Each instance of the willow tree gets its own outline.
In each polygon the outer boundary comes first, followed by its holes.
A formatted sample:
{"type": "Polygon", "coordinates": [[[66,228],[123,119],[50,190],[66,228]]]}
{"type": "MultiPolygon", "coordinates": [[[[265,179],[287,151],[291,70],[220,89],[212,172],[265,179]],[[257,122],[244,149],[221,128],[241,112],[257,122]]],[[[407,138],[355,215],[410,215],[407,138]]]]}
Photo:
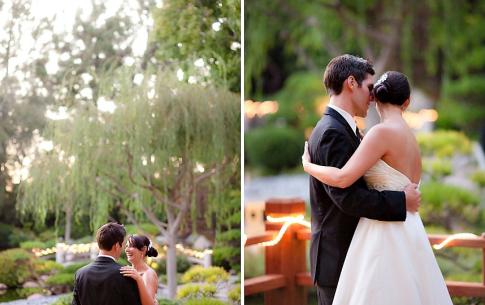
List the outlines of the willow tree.
{"type": "MultiPolygon", "coordinates": [[[[47,135],[73,162],[67,170],[72,173],[73,183],[89,196],[89,200],[83,200],[72,210],[76,213],[89,213],[93,228],[105,222],[111,209],[116,206],[133,223],[148,220],[157,226],[167,245],[167,273],[170,298],[176,294],[176,247],[178,231],[188,213],[197,208],[197,198],[201,198],[200,192],[206,192],[206,198],[211,198],[211,205],[225,204],[221,198],[229,177],[239,175],[240,119],[240,98],[227,90],[186,84],[174,80],[165,73],[146,75],[140,85],[134,84],[133,79],[139,80],[142,75],[133,76],[130,71],[116,72],[113,77],[102,77],[105,95],[100,98],[105,100],[97,105],[114,105],[109,111],[101,111],[88,103],[81,107],[68,120],[55,122],[47,135]]],[[[26,193],[38,181],[33,179],[23,188],[26,193]]],[[[52,192],[64,192],[53,185],[52,192]]],[[[55,175],[52,171],[46,171],[44,176],[55,175]]]]}

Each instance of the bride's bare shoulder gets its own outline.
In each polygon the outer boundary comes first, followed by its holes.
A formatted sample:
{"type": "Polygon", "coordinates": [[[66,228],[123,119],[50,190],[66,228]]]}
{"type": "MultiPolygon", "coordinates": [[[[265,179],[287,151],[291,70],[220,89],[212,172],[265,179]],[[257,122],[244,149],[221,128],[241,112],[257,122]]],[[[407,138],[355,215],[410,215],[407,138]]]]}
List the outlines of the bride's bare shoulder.
{"type": "Polygon", "coordinates": [[[369,129],[369,130],[365,135],[365,137],[369,137],[376,138],[385,139],[390,138],[396,135],[399,131],[396,127],[391,124],[384,123],[380,123],[369,129]]]}

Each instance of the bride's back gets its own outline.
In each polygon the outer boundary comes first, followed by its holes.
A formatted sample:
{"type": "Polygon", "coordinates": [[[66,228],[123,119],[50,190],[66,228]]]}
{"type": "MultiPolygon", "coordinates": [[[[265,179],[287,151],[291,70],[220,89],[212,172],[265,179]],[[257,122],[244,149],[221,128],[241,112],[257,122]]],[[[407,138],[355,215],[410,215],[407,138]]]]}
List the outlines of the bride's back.
{"type": "Polygon", "coordinates": [[[421,176],[421,160],[419,148],[415,136],[402,117],[400,120],[384,121],[382,124],[389,136],[386,139],[387,151],[382,158],[382,160],[392,167],[405,175],[414,183],[419,183],[421,176]]]}

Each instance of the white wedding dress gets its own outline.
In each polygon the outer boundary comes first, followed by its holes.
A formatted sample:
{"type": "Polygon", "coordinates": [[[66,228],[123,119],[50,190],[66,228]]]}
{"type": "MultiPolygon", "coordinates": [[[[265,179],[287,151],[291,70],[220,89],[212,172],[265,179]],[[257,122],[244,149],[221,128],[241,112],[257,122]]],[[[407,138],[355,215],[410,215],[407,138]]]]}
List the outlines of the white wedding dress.
{"type": "MultiPolygon", "coordinates": [[[[452,304],[445,282],[435,258],[419,214],[407,212],[406,222],[388,222],[372,220],[365,218],[360,219],[346,257],[332,305],[445,305],[452,304]]],[[[393,168],[380,159],[364,176],[369,187],[380,191],[387,190],[401,191],[411,182],[405,175],[393,168]]]]}

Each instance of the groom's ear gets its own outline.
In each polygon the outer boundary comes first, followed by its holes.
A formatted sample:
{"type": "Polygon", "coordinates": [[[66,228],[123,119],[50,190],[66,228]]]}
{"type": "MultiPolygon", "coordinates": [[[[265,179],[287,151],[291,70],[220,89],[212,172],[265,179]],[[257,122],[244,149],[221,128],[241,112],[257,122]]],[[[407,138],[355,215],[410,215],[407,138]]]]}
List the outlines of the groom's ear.
{"type": "Polygon", "coordinates": [[[344,83],[346,87],[350,90],[354,90],[353,89],[356,84],[356,81],[354,77],[353,76],[349,76],[345,81],[344,83]]]}

